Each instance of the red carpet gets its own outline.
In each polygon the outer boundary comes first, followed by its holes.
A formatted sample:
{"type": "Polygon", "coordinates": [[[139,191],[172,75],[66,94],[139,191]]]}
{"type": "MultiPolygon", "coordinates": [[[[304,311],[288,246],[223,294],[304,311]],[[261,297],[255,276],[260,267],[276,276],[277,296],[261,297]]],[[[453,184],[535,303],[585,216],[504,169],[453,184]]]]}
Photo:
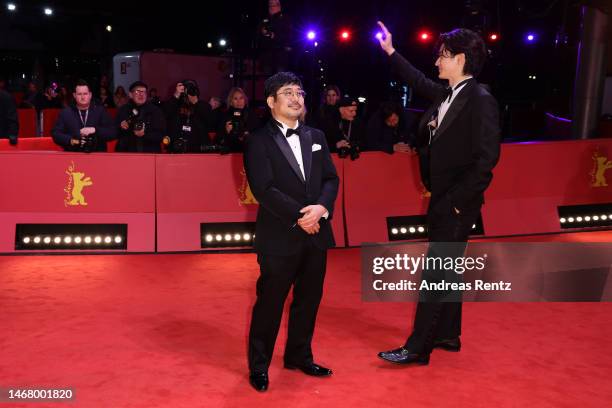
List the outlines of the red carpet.
{"type": "MultiPolygon", "coordinates": [[[[608,348],[612,334],[612,303],[465,304],[464,310],[463,350],[459,353],[436,351],[427,367],[396,367],[376,359],[376,352],[401,345],[410,330],[414,304],[362,303],[360,297],[359,249],[331,250],[325,292],[314,341],[315,360],[334,369],[334,377],[321,380],[281,368],[286,329],[284,322],[270,372],[271,390],[261,395],[248,386],[246,360],[246,338],[258,271],[254,254],[82,256],[0,256],[0,351],[0,386],[74,387],[76,394],[75,404],[0,403],[0,408],[4,406],[48,407],[282,407],[290,405],[298,407],[423,407],[447,405],[471,407],[604,407],[612,402],[612,354],[608,348]]],[[[612,232],[539,237],[531,240],[611,241],[612,232]]]]}

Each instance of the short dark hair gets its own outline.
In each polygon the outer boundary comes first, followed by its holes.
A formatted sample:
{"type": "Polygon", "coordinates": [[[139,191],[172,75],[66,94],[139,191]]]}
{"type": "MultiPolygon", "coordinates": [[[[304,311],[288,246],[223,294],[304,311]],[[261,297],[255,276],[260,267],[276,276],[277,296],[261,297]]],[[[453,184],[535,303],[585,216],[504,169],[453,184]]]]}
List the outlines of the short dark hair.
{"type": "Polygon", "coordinates": [[[90,84],[89,86],[88,82],[82,79],[80,79],[76,81],[74,88],[74,92],[76,92],[76,88],[80,86],[86,86],[88,89],[88,91],[91,91],[90,84]]]}
{"type": "Polygon", "coordinates": [[[148,89],[148,85],[142,81],[135,81],[130,85],[129,90],[131,92],[133,92],[134,89],[138,87],[143,87],[146,89],[148,89]]]}
{"type": "Polygon", "coordinates": [[[278,90],[284,86],[289,85],[297,85],[303,88],[302,82],[297,75],[291,72],[280,72],[275,74],[270,77],[265,81],[264,86],[265,97],[273,96],[275,99],[278,90]]]}
{"type": "Polygon", "coordinates": [[[396,114],[401,120],[402,114],[402,107],[396,102],[387,101],[380,104],[381,119],[386,120],[394,114],[396,114]]]}
{"type": "Polygon", "coordinates": [[[442,33],[439,38],[437,43],[435,52],[437,53],[442,45],[454,56],[463,53],[465,56],[465,62],[463,74],[477,76],[481,72],[487,57],[487,50],[484,42],[480,35],[468,29],[458,28],[446,33],[442,33]]]}

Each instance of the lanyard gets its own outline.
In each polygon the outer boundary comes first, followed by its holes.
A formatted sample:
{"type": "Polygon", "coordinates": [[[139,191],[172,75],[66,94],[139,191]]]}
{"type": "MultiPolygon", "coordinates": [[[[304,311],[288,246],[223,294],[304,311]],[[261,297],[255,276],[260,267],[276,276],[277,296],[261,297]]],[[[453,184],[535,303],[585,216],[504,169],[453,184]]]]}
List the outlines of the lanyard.
{"type": "Polygon", "coordinates": [[[88,119],[89,109],[87,109],[85,114],[85,118],[83,119],[81,112],[81,110],[78,110],[78,115],[81,122],[84,128],[85,126],[86,128],[86,124],[88,119]]]}

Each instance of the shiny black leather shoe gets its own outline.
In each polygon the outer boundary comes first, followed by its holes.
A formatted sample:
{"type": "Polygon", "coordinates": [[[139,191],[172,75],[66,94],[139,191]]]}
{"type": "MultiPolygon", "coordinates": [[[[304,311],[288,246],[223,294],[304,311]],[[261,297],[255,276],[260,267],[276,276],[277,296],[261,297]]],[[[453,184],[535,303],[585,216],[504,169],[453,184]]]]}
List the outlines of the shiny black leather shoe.
{"type": "Polygon", "coordinates": [[[308,375],[318,377],[324,377],[331,376],[333,373],[331,369],[312,363],[307,365],[296,365],[289,363],[285,363],[284,366],[287,369],[293,370],[297,369],[308,375]]]}
{"type": "Polygon", "coordinates": [[[433,347],[443,349],[447,351],[455,352],[459,352],[461,348],[461,342],[459,337],[455,337],[457,338],[447,339],[435,340],[433,344],[433,347]]]}
{"type": "Polygon", "coordinates": [[[380,352],[378,355],[378,357],[386,361],[397,364],[408,364],[415,363],[421,365],[429,365],[429,354],[423,354],[415,353],[401,346],[400,348],[388,351],[380,352]]]}
{"type": "Polygon", "coordinates": [[[258,373],[251,373],[249,377],[249,381],[251,385],[256,391],[260,392],[264,392],[268,389],[269,383],[268,374],[265,372],[258,373]]]}

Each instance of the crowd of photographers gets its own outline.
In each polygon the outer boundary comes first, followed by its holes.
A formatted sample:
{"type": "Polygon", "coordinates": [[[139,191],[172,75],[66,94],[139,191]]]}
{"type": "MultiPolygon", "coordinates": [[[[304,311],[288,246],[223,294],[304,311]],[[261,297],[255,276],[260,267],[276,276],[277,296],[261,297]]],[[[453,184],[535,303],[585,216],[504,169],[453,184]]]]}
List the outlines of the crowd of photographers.
{"type": "MultiPolygon", "coordinates": [[[[62,109],[52,129],[53,140],[67,151],[78,152],[94,152],[107,151],[107,142],[116,140],[114,150],[118,152],[170,153],[215,153],[222,154],[242,151],[245,142],[251,133],[267,121],[265,110],[250,110],[246,93],[240,88],[231,88],[224,103],[218,96],[206,101],[201,99],[198,84],[192,80],[182,80],[176,84],[174,94],[167,100],[161,101],[154,90],[141,81],[137,81],[130,85],[126,101],[119,106],[114,120],[108,113],[109,101],[104,102],[108,94],[93,96],[93,91],[87,82],[78,80],[70,96],[71,102],[62,109]]],[[[341,93],[337,86],[330,85],[323,90],[320,106],[307,114],[303,120],[308,124],[324,131],[331,151],[337,153],[340,158],[358,159],[361,151],[367,150],[408,153],[412,151],[412,136],[414,132],[415,118],[398,104],[388,102],[382,103],[376,111],[370,113],[367,121],[359,114],[361,109],[357,100],[341,93]]],[[[12,118],[9,122],[0,118],[0,137],[9,137],[12,143],[17,143],[16,134],[18,127],[14,110],[8,108],[10,100],[4,97],[0,114],[12,118]]]]}

